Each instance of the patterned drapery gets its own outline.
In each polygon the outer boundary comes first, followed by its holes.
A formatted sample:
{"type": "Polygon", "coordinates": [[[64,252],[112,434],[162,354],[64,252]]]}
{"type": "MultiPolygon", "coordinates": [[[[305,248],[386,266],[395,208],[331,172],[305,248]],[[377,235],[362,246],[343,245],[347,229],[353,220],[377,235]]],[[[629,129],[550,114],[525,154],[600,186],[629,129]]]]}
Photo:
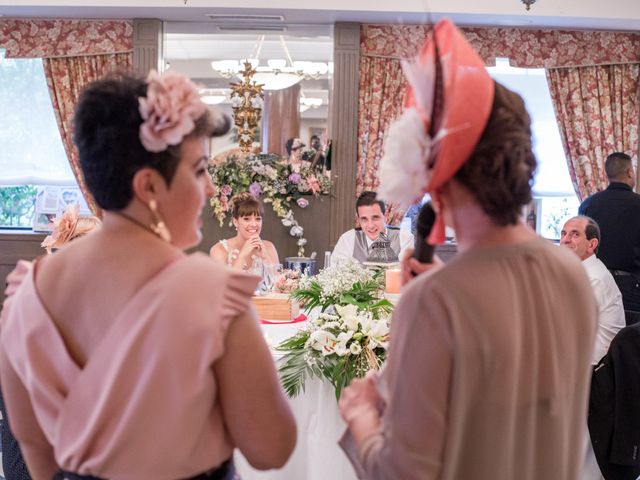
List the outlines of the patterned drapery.
{"type": "Polygon", "coordinates": [[[6,49],[6,58],[42,58],[52,103],[62,142],[76,180],[89,206],[95,215],[101,216],[101,212],[88,191],[79,167],[77,151],[73,143],[72,120],[76,102],[83,87],[89,83],[113,71],[130,71],[132,64],[133,36],[133,22],[126,20],[49,20],[7,19],[0,21],[0,48],[6,49]]]}
{"type": "Polygon", "coordinates": [[[604,169],[604,163],[608,154],[615,151],[621,151],[631,155],[633,163],[637,165],[638,140],[640,111],[640,63],[630,64],[548,69],[547,77],[570,173],[574,188],[580,200],[607,187],[607,181],[604,169]]]}
{"type": "MultiPolygon", "coordinates": [[[[487,65],[494,65],[496,56],[510,58],[511,65],[523,68],[547,68],[640,62],[640,33],[538,29],[521,29],[492,27],[488,28],[464,27],[460,29],[467,39],[485,61],[487,65]]],[[[361,35],[361,55],[400,58],[411,58],[416,55],[425,40],[429,27],[424,25],[363,25],[361,35]]]]}
{"type": "Polygon", "coordinates": [[[84,86],[111,72],[118,71],[130,71],[132,64],[132,53],[118,53],[117,54],[54,58],[47,58],[43,60],[45,72],[56,119],[65,150],[75,177],[87,203],[94,214],[101,217],[101,212],[87,188],[80,168],[77,150],[73,140],[72,122],[76,103],[84,86]]]}
{"type": "MultiPolygon", "coordinates": [[[[379,182],[377,174],[378,168],[383,151],[383,140],[390,122],[401,113],[405,95],[405,85],[399,61],[380,58],[362,57],[360,65],[359,92],[358,154],[358,168],[356,180],[356,195],[366,190],[376,190],[379,182]]],[[[397,207],[390,206],[387,216],[388,223],[394,224],[401,220],[403,212],[399,212],[397,207]]]]}
{"type": "Polygon", "coordinates": [[[0,21],[0,48],[6,49],[6,58],[45,58],[67,56],[94,55],[130,52],[133,48],[133,22],[122,20],[47,20],[8,19],[0,21]]]}
{"type": "MultiPolygon", "coordinates": [[[[389,124],[401,113],[404,100],[404,79],[400,66],[400,60],[414,57],[425,40],[429,27],[422,25],[363,25],[361,29],[360,91],[359,98],[359,136],[357,192],[378,186],[377,172],[379,161],[383,154],[383,139],[389,124]]],[[[509,58],[511,65],[523,68],[534,68],[559,69],[563,67],[591,67],[601,65],[636,64],[640,63],[640,33],[499,28],[464,28],[460,29],[488,66],[494,65],[496,56],[509,58]]],[[[612,132],[613,144],[631,153],[637,152],[637,140],[634,147],[628,140],[623,141],[619,129],[612,132]]],[[[634,108],[614,110],[614,115],[624,116],[626,123],[636,111],[632,126],[625,127],[624,131],[635,128],[637,139],[637,99],[634,108]]],[[[579,120],[569,120],[569,114],[578,114],[566,108],[566,123],[577,127],[579,120]]],[[[392,207],[390,221],[398,221],[403,213],[392,207]]],[[[553,99],[557,112],[563,109],[557,103],[563,96],[557,95],[553,99]]],[[[600,180],[589,180],[590,183],[600,185],[600,180]]],[[[639,75],[636,68],[635,79],[637,85],[639,75]]],[[[634,75],[632,68],[626,75],[634,75]]],[[[604,167],[598,167],[598,176],[604,167]]],[[[566,129],[563,133],[563,141],[567,133],[566,129]]],[[[580,134],[576,131],[570,138],[580,134]]]]}

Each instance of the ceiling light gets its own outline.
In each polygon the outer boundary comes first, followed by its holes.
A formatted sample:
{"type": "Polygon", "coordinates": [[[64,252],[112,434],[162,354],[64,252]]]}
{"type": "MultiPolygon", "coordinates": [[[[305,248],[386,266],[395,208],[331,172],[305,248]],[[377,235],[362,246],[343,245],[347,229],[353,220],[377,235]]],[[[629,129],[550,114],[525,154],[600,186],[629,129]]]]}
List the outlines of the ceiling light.
{"type": "Polygon", "coordinates": [[[219,89],[203,88],[199,90],[201,100],[205,103],[209,105],[216,105],[222,103],[226,100],[229,100],[229,93],[230,93],[228,89],[219,89]]]}
{"type": "Polygon", "coordinates": [[[528,10],[529,12],[531,5],[532,5],[537,1],[535,0],[521,0],[523,4],[525,4],[527,12],[528,10]]]}
{"type": "Polygon", "coordinates": [[[265,38],[262,34],[250,59],[236,60],[223,60],[211,62],[211,68],[224,78],[240,77],[244,69],[244,62],[248,61],[256,72],[252,77],[255,82],[263,85],[264,90],[277,90],[287,88],[305,79],[318,79],[328,74],[333,69],[333,65],[322,62],[298,61],[293,61],[282,35],[280,39],[286,59],[266,59],[266,65],[261,65],[259,54],[265,38]]]}

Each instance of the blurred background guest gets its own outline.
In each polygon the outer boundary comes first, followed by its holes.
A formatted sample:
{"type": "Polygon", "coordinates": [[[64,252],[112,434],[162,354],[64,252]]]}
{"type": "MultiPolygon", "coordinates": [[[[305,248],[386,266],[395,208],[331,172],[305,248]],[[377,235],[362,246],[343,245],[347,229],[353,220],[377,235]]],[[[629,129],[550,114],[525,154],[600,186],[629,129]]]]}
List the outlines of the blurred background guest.
{"type": "Polygon", "coordinates": [[[44,239],[41,245],[49,254],[60,248],[69,242],[77,238],[82,237],[101,225],[101,221],[96,216],[80,216],[79,213],[80,208],[78,204],[74,204],[67,207],[63,215],[54,220],[54,228],[51,234],[44,239]]]}
{"type": "Polygon", "coordinates": [[[305,163],[310,166],[309,159],[303,154],[305,153],[304,149],[305,145],[300,138],[289,138],[285,144],[285,148],[288,156],[288,162],[294,172],[299,172],[301,167],[305,163]]]}

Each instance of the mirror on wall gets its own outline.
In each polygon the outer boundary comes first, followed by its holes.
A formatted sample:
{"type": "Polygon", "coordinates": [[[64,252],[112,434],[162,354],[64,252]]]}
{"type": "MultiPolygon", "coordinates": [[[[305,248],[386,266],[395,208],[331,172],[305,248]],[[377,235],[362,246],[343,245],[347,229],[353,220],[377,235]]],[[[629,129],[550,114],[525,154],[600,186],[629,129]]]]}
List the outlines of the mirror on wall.
{"type": "MultiPolygon", "coordinates": [[[[297,156],[315,163],[325,170],[330,170],[330,135],[328,122],[331,92],[333,43],[330,25],[314,25],[280,26],[276,31],[241,28],[235,31],[226,31],[223,25],[177,22],[167,22],[164,28],[164,55],[165,67],[190,76],[201,88],[204,101],[222,108],[228,115],[233,116],[233,107],[238,106],[239,98],[232,98],[231,82],[243,82],[244,61],[248,60],[254,72],[251,79],[263,85],[263,99],[251,98],[247,105],[260,108],[261,119],[252,130],[252,151],[258,153],[274,153],[284,157],[297,156]]],[[[217,140],[212,147],[213,156],[222,158],[240,150],[239,140],[243,134],[246,144],[247,134],[240,126],[233,128],[225,138],[217,140]]]]}

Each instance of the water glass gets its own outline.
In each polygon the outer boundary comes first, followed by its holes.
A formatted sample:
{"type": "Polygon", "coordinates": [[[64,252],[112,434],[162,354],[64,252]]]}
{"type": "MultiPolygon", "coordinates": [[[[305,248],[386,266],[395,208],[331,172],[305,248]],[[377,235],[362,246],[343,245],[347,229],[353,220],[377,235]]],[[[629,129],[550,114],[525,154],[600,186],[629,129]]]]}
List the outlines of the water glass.
{"type": "Polygon", "coordinates": [[[274,285],[277,280],[278,276],[282,273],[282,264],[263,264],[263,285],[265,293],[270,293],[272,290],[274,285]]]}

